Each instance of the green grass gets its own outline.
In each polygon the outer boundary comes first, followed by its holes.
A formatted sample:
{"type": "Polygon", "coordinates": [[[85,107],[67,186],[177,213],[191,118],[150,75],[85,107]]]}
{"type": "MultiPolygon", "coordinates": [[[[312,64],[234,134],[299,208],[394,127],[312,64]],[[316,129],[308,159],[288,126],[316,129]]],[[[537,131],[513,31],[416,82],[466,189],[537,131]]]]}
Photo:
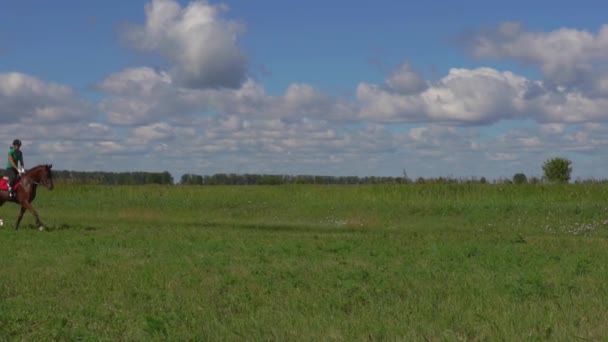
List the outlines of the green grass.
{"type": "Polygon", "coordinates": [[[27,212],[19,231],[12,230],[18,210],[13,203],[0,208],[6,226],[0,231],[0,340],[386,340],[602,340],[608,336],[608,225],[608,187],[586,185],[522,186],[508,185],[411,185],[403,186],[317,186],[191,187],[169,186],[116,187],[102,186],[57,186],[53,193],[41,188],[34,204],[48,230],[43,233],[33,228],[34,219],[27,212]]]}

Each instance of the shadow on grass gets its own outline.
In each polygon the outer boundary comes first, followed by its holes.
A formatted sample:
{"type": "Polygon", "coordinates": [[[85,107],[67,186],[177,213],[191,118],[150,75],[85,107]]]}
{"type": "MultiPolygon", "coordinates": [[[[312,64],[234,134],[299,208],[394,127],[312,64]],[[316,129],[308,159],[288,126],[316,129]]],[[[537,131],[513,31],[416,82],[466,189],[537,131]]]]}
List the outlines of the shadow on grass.
{"type": "MultiPolygon", "coordinates": [[[[63,224],[58,225],[44,225],[44,231],[51,231],[49,232],[56,231],[68,230],[75,231],[94,231],[98,229],[98,227],[91,226],[75,225],[63,224]]],[[[33,224],[26,224],[20,226],[19,230],[24,229],[38,230],[37,226],[33,224]]]]}
{"type": "Polygon", "coordinates": [[[216,228],[255,231],[270,232],[282,232],[297,233],[304,232],[309,233],[332,234],[342,234],[365,233],[370,231],[364,227],[355,227],[347,225],[342,226],[324,225],[316,225],[296,223],[275,223],[225,222],[192,222],[187,224],[188,226],[203,228],[216,228]]]}
{"type": "MultiPolygon", "coordinates": [[[[214,229],[237,230],[266,232],[277,233],[306,233],[329,234],[348,234],[367,233],[371,230],[361,226],[340,225],[342,226],[329,225],[296,223],[262,223],[240,222],[218,222],[203,221],[201,222],[186,222],[180,223],[177,225],[206,229],[214,229]]],[[[65,224],[44,225],[44,231],[50,232],[59,231],[96,231],[101,228],[89,225],[65,224]]],[[[39,230],[36,225],[29,223],[20,225],[19,230],[39,230]]],[[[14,226],[5,225],[4,228],[13,229],[14,231],[14,226]]]]}

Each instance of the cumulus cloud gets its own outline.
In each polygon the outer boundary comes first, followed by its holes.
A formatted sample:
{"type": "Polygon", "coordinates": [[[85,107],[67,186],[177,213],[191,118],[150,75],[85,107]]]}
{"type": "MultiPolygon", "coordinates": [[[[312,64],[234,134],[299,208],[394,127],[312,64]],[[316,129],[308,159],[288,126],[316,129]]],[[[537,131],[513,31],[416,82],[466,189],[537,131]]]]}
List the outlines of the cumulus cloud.
{"type": "Polygon", "coordinates": [[[191,103],[197,102],[199,106],[212,108],[216,112],[253,118],[284,118],[288,119],[315,118],[332,121],[346,121],[355,119],[356,109],[355,105],[343,99],[325,94],[309,84],[296,83],[290,84],[282,95],[275,96],[267,94],[263,86],[249,78],[239,89],[206,90],[199,92],[189,92],[188,99],[191,103]]]}
{"type": "Polygon", "coordinates": [[[28,75],[16,72],[0,73],[0,123],[38,123],[42,124],[61,123],[90,118],[94,114],[91,105],[79,97],[71,88],[63,85],[47,82],[28,75]]]}
{"type": "Polygon", "coordinates": [[[591,94],[599,92],[604,95],[608,95],[606,87],[606,71],[603,66],[608,59],[608,25],[602,26],[597,33],[582,30],[563,28],[549,32],[534,32],[526,31],[519,23],[502,23],[493,28],[480,31],[465,37],[466,46],[473,56],[483,59],[507,59],[526,63],[540,68],[548,85],[575,88],[585,91],[591,94]]]}
{"type": "MultiPolygon", "coordinates": [[[[519,171],[535,164],[547,149],[592,153],[607,144],[592,128],[593,121],[603,128],[608,104],[599,92],[593,94],[578,86],[556,86],[557,79],[532,80],[512,72],[483,67],[473,69],[453,68],[443,77],[436,80],[426,80],[405,61],[382,82],[375,84],[361,82],[357,88],[355,100],[328,95],[308,83],[291,83],[281,95],[269,95],[262,85],[251,79],[246,79],[234,88],[216,87],[192,88],[182,82],[173,70],[166,71],[143,67],[128,69],[114,74],[99,83],[99,89],[110,95],[99,103],[110,124],[131,125],[124,144],[107,138],[89,146],[92,150],[109,154],[130,154],[130,158],[143,158],[140,163],[147,163],[145,155],[152,154],[161,164],[187,171],[204,169],[208,172],[287,172],[292,171],[317,173],[318,167],[343,174],[345,168],[354,172],[373,172],[375,165],[393,165],[401,171],[400,160],[416,164],[423,169],[430,160],[435,169],[427,169],[428,175],[447,170],[466,173],[471,171],[465,166],[484,162],[519,171]],[[504,120],[530,119],[540,123],[535,131],[512,131],[497,137],[485,139],[465,126],[489,126],[504,120]],[[402,124],[419,124],[401,134],[396,134],[387,127],[402,124]],[[574,134],[567,130],[570,124],[579,124],[586,132],[574,134]],[[182,154],[199,156],[195,164],[183,160],[182,154]]],[[[505,27],[506,34],[517,35],[521,27],[505,27]]],[[[542,67],[544,59],[532,60],[528,62],[542,67]]]]}
{"type": "Polygon", "coordinates": [[[461,69],[451,69],[448,75],[433,84],[420,93],[410,94],[397,94],[389,91],[378,85],[362,83],[357,87],[357,97],[361,104],[360,118],[368,120],[376,120],[386,122],[449,122],[477,124],[490,123],[501,119],[512,118],[518,115],[521,99],[529,82],[524,78],[509,72],[499,72],[490,68],[481,68],[473,70],[461,69]]]}
{"type": "Polygon", "coordinates": [[[491,139],[488,144],[494,154],[502,153],[507,154],[511,154],[520,158],[526,158],[537,159],[532,163],[538,163],[549,157],[554,157],[557,152],[561,155],[568,153],[603,154],[608,143],[606,136],[608,132],[608,125],[594,123],[592,124],[586,123],[584,124],[563,125],[553,124],[541,125],[524,129],[512,129],[491,139]]]}
{"type": "Polygon", "coordinates": [[[183,89],[173,84],[172,79],[168,73],[148,67],[140,67],[126,70],[112,74],[98,84],[98,90],[110,95],[99,102],[99,110],[106,114],[109,122],[118,125],[126,125],[149,124],[173,116],[181,116],[199,108],[199,101],[188,94],[193,91],[189,89],[183,89]]]}
{"type": "Polygon", "coordinates": [[[119,137],[116,133],[113,128],[105,124],[94,122],[71,122],[54,125],[49,125],[39,124],[29,125],[26,131],[24,131],[24,125],[10,125],[4,129],[0,129],[0,132],[9,134],[11,131],[15,132],[20,131],[24,132],[27,136],[40,137],[44,140],[61,140],[69,138],[72,141],[91,141],[113,139],[118,139],[119,137]]]}
{"type": "Polygon", "coordinates": [[[388,90],[385,86],[365,83],[359,84],[356,94],[361,106],[359,115],[360,119],[384,122],[439,122],[466,125],[486,125],[503,120],[524,119],[532,119],[541,123],[576,123],[608,120],[608,97],[591,96],[575,89],[556,89],[546,85],[543,81],[534,81],[508,71],[501,72],[491,68],[484,67],[475,69],[451,69],[447,76],[433,82],[423,92],[410,94],[401,94],[388,90]]]}
{"type": "Polygon", "coordinates": [[[212,5],[203,0],[191,2],[187,7],[183,8],[175,0],[153,0],[145,6],[146,22],[144,26],[130,25],[123,30],[123,38],[131,46],[139,50],[155,52],[164,58],[170,65],[170,72],[174,80],[182,85],[193,88],[217,88],[221,87],[238,88],[246,78],[247,68],[247,58],[237,44],[238,36],[243,30],[243,26],[223,18],[221,14],[229,8],[224,5],[212,5]]]}
{"type": "Polygon", "coordinates": [[[431,124],[429,125],[421,125],[408,130],[398,138],[401,144],[407,149],[412,151],[411,154],[419,157],[431,157],[452,158],[458,154],[474,152],[481,148],[477,132],[463,128],[431,124]]]}
{"type": "Polygon", "coordinates": [[[419,93],[427,89],[428,87],[427,81],[422,78],[421,75],[414,70],[409,63],[404,63],[397,68],[397,69],[385,83],[387,88],[401,94],[419,93]]]}
{"type": "Polygon", "coordinates": [[[354,107],[345,100],[327,95],[312,86],[305,84],[290,84],[286,90],[283,96],[275,97],[270,98],[267,102],[267,106],[262,110],[266,113],[274,117],[290,117],[299,118],[303,117],[312,118],[319,118],[334,121],[346,121],[354,119],[354,107]]]}
{"type": "Polygon", "coordinates": [[[98,89],[110,95],[99,103],[100,110],[106,114],[110,123],[120,125],[134,125],[149,124],[172,117],[173,122],[181,121],[190,122],[193,116],[206,115],[210,113],[236,115],[255,118],[320,118],[333,121],[346,121],[355,119],[356,106],[346,100],[324,94],[310,85],[296,83],[289,85],[284,94],[279,96],[270,96],[261,85],[250,79],[246,80],[238,89],[198,89],[184,88],[174,82],[170,74],[148,67],[139,67],[112,74],[98,84],[98,89]]]}
{"type": "Polygon", "coordinates": [[[134,138],[139,139],[146,142],[153,141],[166,141],[174,139],[175,135],[172,127],[166,123],[156,123],[154,124],[137,127],[133,129],[132,134],[134,138]]]}

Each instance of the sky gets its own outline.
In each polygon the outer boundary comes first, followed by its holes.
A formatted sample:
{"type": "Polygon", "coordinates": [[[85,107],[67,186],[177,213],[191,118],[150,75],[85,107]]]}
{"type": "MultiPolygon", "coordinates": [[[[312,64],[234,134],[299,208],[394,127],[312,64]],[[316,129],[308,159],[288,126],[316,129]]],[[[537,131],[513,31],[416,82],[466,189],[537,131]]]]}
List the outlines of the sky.
{"type": "Polygon", "coordinates": [[[360,1],[237,1],[115,0],[93,1],[67,0],[22,0],[0,2],[0,145],[7,149],[15,137],[21,139],[26,167],[49,163],[57,170],[170,172],[177,182],[184,173],[204,175],[219,173],[354,176],[391,176],[505,179],[522,172],[529,177],[541,177],[543,161],[556,157],[572,160],[572,179],[607,179],[608,175],[608,21],[608,4],[600,1],[439,1],[411,2],[392,0],[360,1]]]}

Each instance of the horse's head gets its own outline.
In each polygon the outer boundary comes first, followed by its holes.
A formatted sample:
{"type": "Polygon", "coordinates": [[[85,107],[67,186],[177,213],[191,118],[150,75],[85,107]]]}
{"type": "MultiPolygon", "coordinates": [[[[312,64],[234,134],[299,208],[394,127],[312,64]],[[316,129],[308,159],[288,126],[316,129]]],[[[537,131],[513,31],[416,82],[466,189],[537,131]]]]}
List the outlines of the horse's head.
{"type": "Polygon", "coordinates": [[[51,168],[52,168],[52,164],[46,164],[44,165],[40,165],[35,167],[31,169],[26,172],[26,176],[29,176],[32,180],[32,181],[36,183],[44,186],[51,190],[54,188],[53,179],[51,168]]]}

